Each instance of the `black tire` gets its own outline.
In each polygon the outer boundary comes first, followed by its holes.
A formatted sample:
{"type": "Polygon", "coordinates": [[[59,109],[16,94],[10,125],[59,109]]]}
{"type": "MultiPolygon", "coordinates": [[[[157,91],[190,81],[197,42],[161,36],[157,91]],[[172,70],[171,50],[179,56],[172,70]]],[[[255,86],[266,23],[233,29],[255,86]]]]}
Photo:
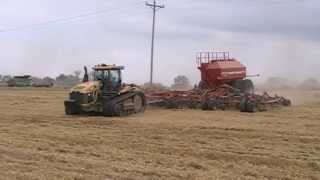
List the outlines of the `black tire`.
{"type": "Polygon", "coordinates": [[[207,103],[207,106],[208,110],[216,110],[218,106],[218,105],[217,101],[212,99],[213,100],[209,100],[207,103]]]}
{"type": "Polygon", "coordinates": [[[124,110],[123,105],[121,104],[116,104],[114,108],[114,112],[115,114],[113,115],[121,117],[128,116],[128,112],[124,110]]]}
{"type": "Polygon", "coordinates": [[[238,89],[243,93],[248,94],[254,94],[254,86],[252,81],[248,79],[244,79],[246,80],[237,80],[232,83],[232,86],[238,89]]]}
{"type": "Polygon", "coordinates": [[[80,114],[80,108],[78,106],[70,104],[65,104],[65,114],[68,115],[75,115],[80,114]]]}
{"type": "Polygon", "coordinates": [[[246,112],[246,106],[247,102],[246,98],[242,98],[239,105],[239,108],[241,112],[246,112]]]}
{"type": "Polygon", "coordinates": [[[253,113],[258,111],[259,109],[257,103],[249,100],[247,98],[243,98],[240,102],[239,108],[240,106],[240,111],[243,112],[253,113]]]}
{"type": "Polygon", "coordinates": [[[258,111],[258,108],[256,103],[248,101],[246,107],[246,112],[253,113],[258,111]]]}
{"type": "Polygon", "coordinates": [[[166,108],[169,109],[178,109],[179,107],[179,102],[174,100],[167,100],[166,103],[166,108]]]}
{"type": "Polygon", "coordinates": [[[288,99],[284,99],[283,97],[282,104],[283,106],[287,107],[292,105],[292,102],[288,99]]]}
{"type": "Polygon", "coordinates": [[[207,101],[205,101],[201,103],[201,108],[204,112],[205,111],[209,110],[209,106],[207,101]]]}
{"type": "Polygon", "coordinates": [[[199,85],[198,86],[199,89],[209,89],[209,85],[204,81],[200,81],[199,85]]]}

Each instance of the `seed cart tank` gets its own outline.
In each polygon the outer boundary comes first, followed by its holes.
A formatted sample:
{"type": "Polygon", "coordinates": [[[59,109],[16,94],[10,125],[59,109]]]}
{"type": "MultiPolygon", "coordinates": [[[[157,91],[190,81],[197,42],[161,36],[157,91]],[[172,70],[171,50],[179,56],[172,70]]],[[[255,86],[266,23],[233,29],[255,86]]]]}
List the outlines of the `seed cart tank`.
{"type": "Polygon", "coordinates": [[[250,93],[254,93],[254,87],[252,81],[248,79],[244,79],[247,77],[246,67],[234,58],[230,58],[229,52],[201,52],[197,54],[197,64],[198,68],[201,72],[201,81],[199,85],[200,89],[208,89],[215,88],[224,84],[227,84],[239,89],[243,92],[250,93]]]}

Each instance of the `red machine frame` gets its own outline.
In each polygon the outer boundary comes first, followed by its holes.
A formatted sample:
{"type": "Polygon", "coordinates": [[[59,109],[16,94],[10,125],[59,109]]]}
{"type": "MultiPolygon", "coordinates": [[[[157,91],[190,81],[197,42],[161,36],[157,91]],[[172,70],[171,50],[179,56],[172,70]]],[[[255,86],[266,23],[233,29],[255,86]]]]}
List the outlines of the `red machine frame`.
{"type": "Polygon", "coordinates": [[[198,69],[201,71],[201,83],[210,88],[218,86],[224,84],[230,84],[237,80],[241,80],[245,79],[247,75],[245,66],[235,59],[230,57],[230,56],[229,52],[199,52],[196,56],[196,60],[198,69]]]}

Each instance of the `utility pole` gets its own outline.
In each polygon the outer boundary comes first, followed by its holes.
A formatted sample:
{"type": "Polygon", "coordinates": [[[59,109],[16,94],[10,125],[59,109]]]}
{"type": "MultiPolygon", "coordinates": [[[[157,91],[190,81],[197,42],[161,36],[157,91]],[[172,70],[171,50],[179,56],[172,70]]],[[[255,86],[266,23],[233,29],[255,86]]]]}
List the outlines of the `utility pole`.
{"type": "Polygon", "coordinates": [[[153,4],[149,4],[151,3],[146,2],[146,6],[148,6],[152,8],[153,12],[153,16],[152,33],[151,50],[151,56],[150,73],[150,85],[153,85],[153,69],[154,53],[154,46],[155,30],[156,13],[156,11],[160,9],[165,8],[165,6],[163,5],[159,5],[155,2],[157,1],[155,0],[153,2],[153,4]]]}

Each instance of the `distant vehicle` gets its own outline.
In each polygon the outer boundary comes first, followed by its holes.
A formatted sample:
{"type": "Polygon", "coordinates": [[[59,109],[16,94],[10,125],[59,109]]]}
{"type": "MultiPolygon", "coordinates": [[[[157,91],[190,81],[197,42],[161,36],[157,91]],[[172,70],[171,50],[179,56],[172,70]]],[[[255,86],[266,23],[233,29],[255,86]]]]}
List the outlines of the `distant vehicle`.
{"type": "Polygon", "coordinates": [[[49,88],[54,86],[54,83],[52,82],[40,81],[42,82],[36,82],[32,83],[32,87],[44,87],[49,88]]]}
{"type": "Polygon", "coordinates": [[[69,95],[69,99],[64,102],[65,108],[65,114],[70,115],[80,114],[84,112],[88,112],[101,113],[107,116],[125,116],[130,114],[139,113],[144,111],[147,105],[145,94],[143,92],[138,86],[134,85],[130,85],[122,84],[122,80],[121,71],[125,68],[121,66],[101,64],[97,65],[93,68],[94,72],[94,81],[88,81],[88,73],[85,67],[85,74],[83,79],[83,83],[79,84],[72,88],[69,95]]]}
{"type": "Polygon", "coordinates": [[[29,75],[25,75],[23,76],[15,76],[11,79],[7,81],[7,85],[10,87],[46,87],[48,88],[53,86],[54,85],[53,82],[46,81],[42,80],[43,81],[37,81],[35,82],[33,81],[31,76],[29,75]]]}
{"type": "Polygon", "coordinates": [[[32,85],[32,80],[30,75],[26,75],[22,76],[15,76],[11,79],[7,81],[8,86],[11,87],[31,87],[32,85]]]}

